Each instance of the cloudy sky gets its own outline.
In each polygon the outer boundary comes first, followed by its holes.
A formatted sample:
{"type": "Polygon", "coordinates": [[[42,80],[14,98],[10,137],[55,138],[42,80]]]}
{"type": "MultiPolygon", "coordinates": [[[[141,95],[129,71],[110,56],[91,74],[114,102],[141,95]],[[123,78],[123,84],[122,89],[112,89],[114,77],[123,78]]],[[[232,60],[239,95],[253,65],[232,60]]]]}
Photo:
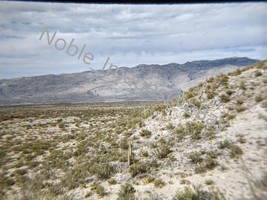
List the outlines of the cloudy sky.
{"type": "MultiPolygon", "coordinates": [[[[68,73],[86,71],[93,69],[101,69],[109,57],[108,67],[111,63],[120,67],[124,66],[131,67],[141,64],[154,64],[183,63],[188,61],[214,59],[238,56],[260,59],[267,59],[267,3],[262,2],[254,3],[194,4],[164,5],[116,5],[74,4],[19,2],[12,2],[2,1],[0,7],[0,79],[34,75],[68,73]],[[75,57],[65,53],[72,39],[78,50],[75,57]],[[89,65],[83,62],[84,53],[91,53],[94,57],[89,65]],[[45,27],[48,28],[51,45],[48,44],[47,34],[40,40],[41,35],[45,27]],[[77,57],[85,44],[86,46],[80,58],[77,57]],[[62,50],[57,50],[64,47],[64,41],[67,46],[62,50]],[[52,41],[53,33],[55,36],[52,41]]],[[[73,47],[71,52],[75,53],[73,47]]]]}

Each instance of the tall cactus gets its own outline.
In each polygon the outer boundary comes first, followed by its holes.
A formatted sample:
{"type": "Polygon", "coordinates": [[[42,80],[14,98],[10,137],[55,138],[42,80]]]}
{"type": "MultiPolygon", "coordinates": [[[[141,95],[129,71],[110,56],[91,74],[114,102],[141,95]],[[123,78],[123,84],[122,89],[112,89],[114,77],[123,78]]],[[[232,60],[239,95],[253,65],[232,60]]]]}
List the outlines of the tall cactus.
{"type": "Polygon", "coordinates": [[[128,150],[128,168],[131,164],[132,156],[132,144],[130,140],[128,150]]]}

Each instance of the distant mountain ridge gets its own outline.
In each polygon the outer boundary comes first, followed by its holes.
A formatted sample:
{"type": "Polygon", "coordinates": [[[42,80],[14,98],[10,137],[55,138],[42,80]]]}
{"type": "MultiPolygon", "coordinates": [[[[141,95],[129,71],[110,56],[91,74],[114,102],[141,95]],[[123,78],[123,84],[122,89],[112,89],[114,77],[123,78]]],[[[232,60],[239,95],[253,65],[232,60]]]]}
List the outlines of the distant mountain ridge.
{"type": "Polygon", "coordinates": [[[172,63],[164,65],[158,65],[154,64],[150,65],[141,64],[131,68],[124,67],[118,69],[89,71],[78,73],[54,75],[48,75],[0,80],[0,105],[29,104],[62,103],[80,103],[93,102],[126,101],[145,101],[166,100],[172,95],[178,94],[184,90],[199,83],[208,77],[216,75],[220,73],[226,73],[258,62],[259,60],[242,57],[233,57],[224,59],[210,60],[204,60],[188,62],[182,64],[172,63]]]}

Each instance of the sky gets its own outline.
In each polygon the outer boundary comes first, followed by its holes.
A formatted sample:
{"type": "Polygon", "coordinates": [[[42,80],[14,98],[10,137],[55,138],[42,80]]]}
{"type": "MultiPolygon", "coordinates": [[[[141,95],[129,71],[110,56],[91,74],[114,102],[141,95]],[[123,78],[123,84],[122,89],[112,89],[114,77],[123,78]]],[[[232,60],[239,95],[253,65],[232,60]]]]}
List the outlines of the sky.
{"type": "Polygon", "coordinates": [[[225,3],[162,5],[84,4],[1,1],[0,8],[0,79],[50,74],[70,73],[102,69],[107,59],[106,70],[112,64],[118,67],[133,67],[139,64],[154,64],[183,63],[196,60],[210,60],[231,57],[246,57],[263,60],[267,58],[267,3],[263,2],[249,3],[225,3]],[[78,48],[75,56],[76,48],[70,46],[71,41],[78,48]]]}

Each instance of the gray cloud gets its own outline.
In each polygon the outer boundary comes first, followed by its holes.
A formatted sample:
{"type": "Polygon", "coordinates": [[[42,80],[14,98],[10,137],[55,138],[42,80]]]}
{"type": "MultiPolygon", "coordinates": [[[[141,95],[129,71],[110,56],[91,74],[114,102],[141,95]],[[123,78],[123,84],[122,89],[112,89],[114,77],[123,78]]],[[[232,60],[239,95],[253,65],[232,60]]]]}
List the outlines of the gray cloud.
{"type": "Polygon", "coordinates": [[[261,59],[267,59],[267,33],[266,29],[267,25],[267,3],[202,4],[158,5],[116,5],[74,4],[19,2],[1,2],[0,13],[0,46],[0,78],[6,78],[20,76],[81,71],[89,70],[91,68],[97,69],[102,68],[104,61],[110,56],[110,62],[119,66],[133,66],[143,63],[157,63],[161,64],[175,62],[180,63],[193,60],[210,59],[237,56],[244,56],[261,59]],[[56,50],[53,43],[50,47],[45,39],[38,40],[44,27],[48,27],[51,34],[57,31],[56,39],[61,37],[68,43],[74,38],[74,44],[81,48],[85,43],[86,51],[94,54],[94,60],[89,66],[74,57],[69,56],[62,51],[56,50]]]}

